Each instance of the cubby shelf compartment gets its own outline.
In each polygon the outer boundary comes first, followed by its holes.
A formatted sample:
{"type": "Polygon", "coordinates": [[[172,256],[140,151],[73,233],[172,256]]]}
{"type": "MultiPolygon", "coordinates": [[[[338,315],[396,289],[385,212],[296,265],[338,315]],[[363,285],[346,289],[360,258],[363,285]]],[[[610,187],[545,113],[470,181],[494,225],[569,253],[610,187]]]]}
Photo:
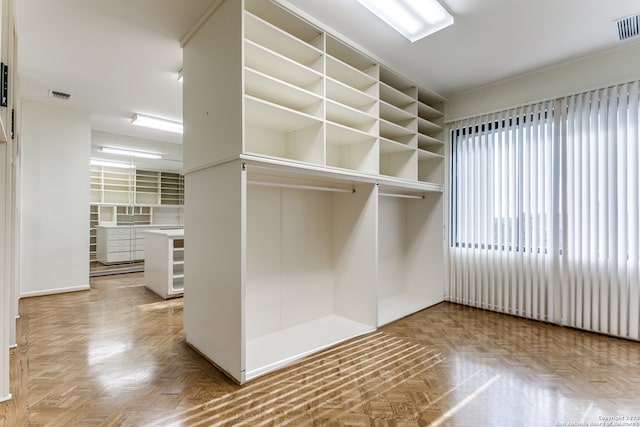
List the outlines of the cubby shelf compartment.
{"type": "Polygon", "coordinates": [[[418,132],[427,135],[437,134],[443,131],[443,127],[419,116],[418,121],[418,132]]]}
{"type": "Polygon", "coordinates": [[[422,182],[435,183],[433,184],[444,185],[445,171],[445,163],[443,157],[440,155],[421,150],[418,151],[418,180],[422,182]]]}
{"type": "Polygon", "coordinates": [[[296,110],[306,112],[313,114],[313,110],[317,110],[321,108],[322,96],[304,88],[299,87],[252,69],[246,67],[245,72],[245,92],[247,95],[290,108],[296,110]]]}
{"type": "Polygon", "coordinates": [[[378,173],[379,152],[377,139],[369,133],[335,123],[327,123],[326,152],[327,166],[342,168],[357,171],[374,174],[378,173]]]}
{"type": "Polygon", "coordinates": [[[326,105],[327,110],[326,115],[326,120],[369,133],[373,138],[378,131],[377,124],[377,118],[360,110],[350,107],[346,105],[327,100],[326,105]]]}
{"type": "Polygon", "coordinates": [[[252,69],[259,71],[278,79],[284,81],[301,88],[311,87],[319,81],[322,77],[322,73],[314,68],[296,62],[286,57],[267,50],[265,48],[250,41],[245,41],[245,66],[252,69]]]}
{"type": "Polygon", "coordinates": [[[423,88],[419,87],[418,90],[419,115],[422,117],[431,119],[436,118],[443,118],[444,114],[444,102],[442,98],[423,88]]]}
{"type": "Polygon", "coordinates": [[[416,180],[418,175],[417,164],[417,156],[416,149],[406,145],[387,140],[380,138],[380,174],[408,180],[416,180]]]}
{"type": "Polygon", "coordinates": [[[380,133],[380,137],[417,148],[417,134],[413,131],[397,124],[383,119],[379,120],[380,133]]]}
{"type": "MultiPolygon", "coordinates": [[[[370,58],[331,36],[327,35],[326,40],[326,51],[327,57],[342,64],[343,68],[348,68],[358,72],[358,73],[367,75],[374,82],[378,80],[378,64],[370,58]]],[[[331,74],[331,70],[327,70],[328,74],[331,74]]]]}
{"type": "Polygon", "coordinates": [[[247,110],[247,124],[269,130],[285,134],[317,124],[321,122],[321,117],[299,111],[257,98],[250,96],[245,96],[245,106],[247,110]]]}
{"type": "MultiPolygon", "coordinates": [[[[323,55],[322,45],[318,48],[297,38],[262,19],[248,12],[245,12],[245,35],[246,39],[267,49],[301,64],[321,70],[321,59],[323,55]]],[[[316,37],[315,39],[317,43],[322,38],[316,37]]]]}
{"type": "Polygon", "coordinates": [[[411,111],[411,108],[403,109],[389,103],[381,101],[380,104],[380,116],[386,120],[416,131],[418,129],[415,124],[416,120],[416,115],[411,111]]]}
{"type": "Polygon", "coordinates": [[[376,108],[377,102],[375,98],[367,93],[356,89],[337,80],[327,77],[326,80],[326,94],[327,98],[358,110],[369,115],[376,117],[378,116],[378,111],[376,108]]]}
{"type": "Polygon", "coordinates": [[[431,151],[422,149],[418,149],[418,159],[421,160],[436,160],[443,161],[445,156],[431,151]]]}
{"type": "Polygon", "coordinates": [[[437,109],[430,105],[422,103],[423,102],[418,102],[418,116],[430,120],[436,120],[441,118],[444,116],[443,112],[437,109]]]}
{"type": "Polygon", "coordinates": [[[403,110],[411,111],[414,117],[417,116],[417,104],[415,98],[408,94],[390,86],[380,81],[380,100],[403,110]]]}
{"type": "Polygon", "coordinates": [[[377,79],[375,73],[375,67],[365,71],[356,68],[336,58],[327,55],[326,60],[326,75],[343,84],[350,87],[372,96],[378,96],[376,85],[377,79]]]}
{"type": "Polygon", "coordinates": [[[442,147],[443,149],[444,143],[442,140],[426,135],[418,133],[418,147],[428,151],[439,152],[442,147]]]}
{"type": "Polygon", "coordinates": [[[253,153],[312,163],[322,164],[324,159],[323,154],[324,126],[321,118],[249,96],[245,97],[246,118],[245,151],[253,153]]]}

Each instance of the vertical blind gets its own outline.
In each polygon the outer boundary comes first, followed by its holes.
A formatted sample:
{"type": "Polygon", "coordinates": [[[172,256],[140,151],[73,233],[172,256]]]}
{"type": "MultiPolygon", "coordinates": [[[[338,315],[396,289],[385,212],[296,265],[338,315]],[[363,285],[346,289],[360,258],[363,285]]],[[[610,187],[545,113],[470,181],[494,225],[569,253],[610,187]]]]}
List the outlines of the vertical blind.
{"type": "Polygon", "coordinates": [[[451,133],[449,271],[448,300],[507,313],[635,339],[639,338],[640,314],[639,243],[640,239],[639,164],[639,83],[635,82],[455,122],[450,125],[451,133]]]}

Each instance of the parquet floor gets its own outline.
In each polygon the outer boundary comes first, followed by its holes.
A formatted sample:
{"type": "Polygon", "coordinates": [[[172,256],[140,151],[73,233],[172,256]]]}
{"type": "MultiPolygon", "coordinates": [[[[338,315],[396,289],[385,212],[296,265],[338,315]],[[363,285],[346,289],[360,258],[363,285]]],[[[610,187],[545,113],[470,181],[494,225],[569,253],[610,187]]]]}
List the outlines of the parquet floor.
{"type": "Polygon", "coordinates": [[[12,352],[12,401],[0,404],[0,426],[308,426],[558,426],[581,425],[640,426],[640,343],[625,341],[445,303],[416,314],[363,337],[357,338],[239,388],[185,345],[182,327],[182,299],[163,301],[143,288],[143,273],[93,278],[91,291],[21,300],[18,327],[19,347],[12,352]]]}

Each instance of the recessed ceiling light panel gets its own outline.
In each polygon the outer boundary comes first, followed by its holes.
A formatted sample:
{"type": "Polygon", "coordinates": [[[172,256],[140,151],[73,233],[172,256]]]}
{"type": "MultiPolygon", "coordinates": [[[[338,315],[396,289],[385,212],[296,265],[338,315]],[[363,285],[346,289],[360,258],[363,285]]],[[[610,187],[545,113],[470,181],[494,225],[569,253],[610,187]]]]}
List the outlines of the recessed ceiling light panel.
{"type": "Polygon", "coordinates": [[[436,0],[356,0],[362,5],[381,19],[401,34],[410,41],[414,42],[446,27],[453,24],[454,20],[453,16],[436,0]]]}
{"type": "Polygon", "coordinates": [[[183,133],[183,124],[178,122],[168,120],[150,116],[139,114],[135,114],[132,118],[132,124],[139,126],[170,132],[181,134],[183,133]]]}
{"type": "Polygon", "coordinates": [[[131,150],[112,147],[101,147],[100,151],[104,153],[122,155],[136,157],[152,159],[161,159],[162,157],[160,154],[142,151],[131,150]]]}

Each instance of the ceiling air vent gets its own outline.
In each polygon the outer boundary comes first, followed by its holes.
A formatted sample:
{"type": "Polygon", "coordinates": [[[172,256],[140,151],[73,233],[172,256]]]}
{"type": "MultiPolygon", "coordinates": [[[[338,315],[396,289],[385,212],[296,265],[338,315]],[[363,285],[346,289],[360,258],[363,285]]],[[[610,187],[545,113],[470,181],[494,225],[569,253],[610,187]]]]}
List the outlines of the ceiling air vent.
{"type": "Polygon", "coordinates": [[[71,96],[70,94],[58,91],[53,90],[49,90],[49,97],[50,99],[69,100],[71,96]]]}
{"type": "Polygon", "coordinates": [[[640,14],[636,14],[631,16],[619,19],[614,21],[617,27],[618,35],[620,41],[626,40],[638,36],[640,33],[640,14]]]}

